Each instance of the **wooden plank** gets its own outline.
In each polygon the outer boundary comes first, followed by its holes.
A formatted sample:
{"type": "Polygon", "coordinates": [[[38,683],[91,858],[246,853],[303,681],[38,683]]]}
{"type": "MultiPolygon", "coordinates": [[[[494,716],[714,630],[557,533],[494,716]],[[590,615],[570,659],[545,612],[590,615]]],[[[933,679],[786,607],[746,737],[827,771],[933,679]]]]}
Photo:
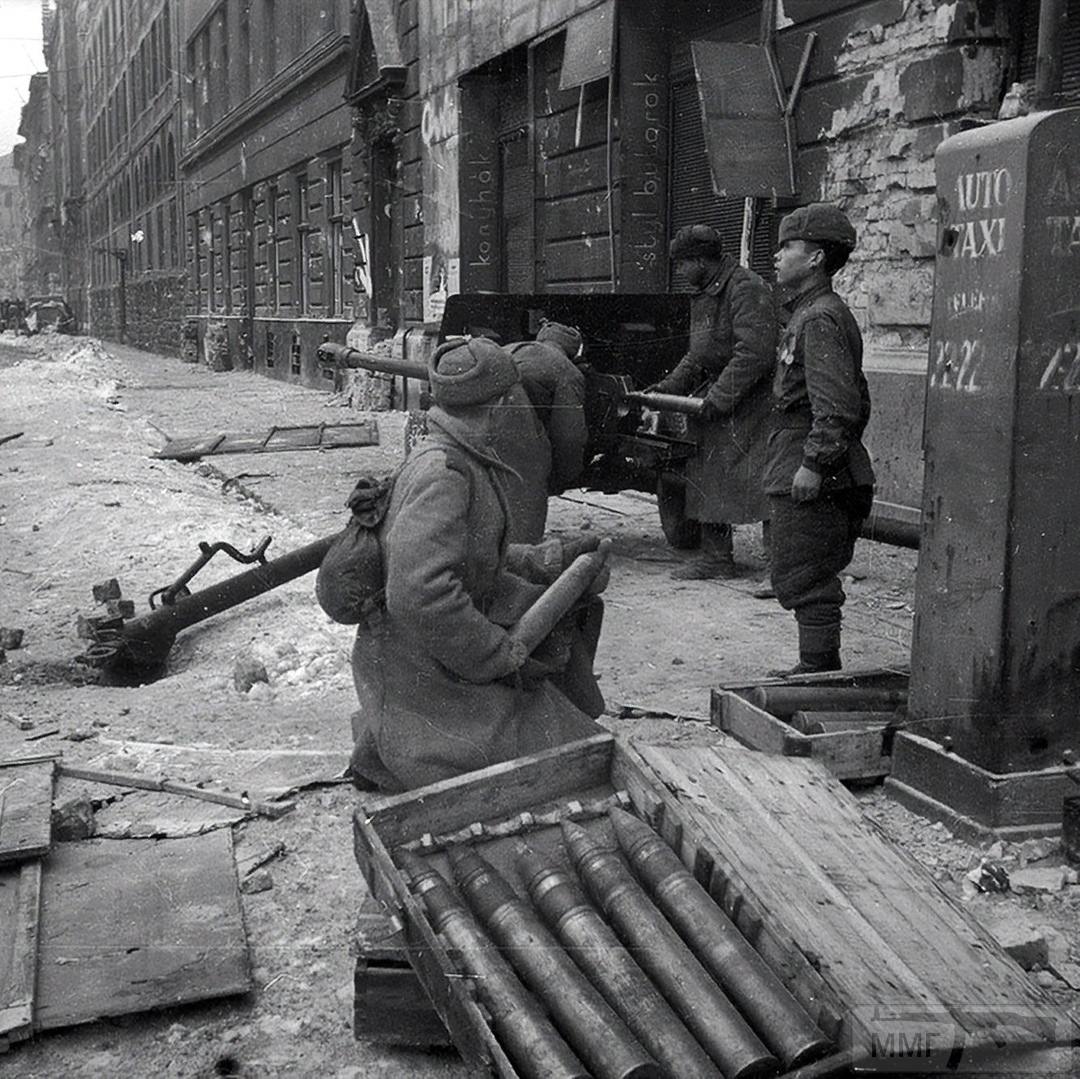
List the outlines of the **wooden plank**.
{"type": "Polygon", "coordinates": [[[0,770],[0,864],[40,857],[49,852],[51,839],[51,815],[55,761],[48,759],[29,763],[9,762],[0,770]]]}
{"type": "Polygon", "coordinates": [[[31,1036],[37,965],[41,877],[41,862],[36,860],[0,869],[0,1052],[12,1043],[31,1036]]]}
{"type": "Polygon", "coordinates": [[[785,924],[801,947],[819,953],[822,973],[854,1007],[898,1003],[939,1015],[947,1011],[975,1044],[1027,1044],[1047,1034],[1043,1023],[1054,1011],[1046,996],[977,924],[950,901],[915,860],[888,844],[863,817],[855,801],[832,776],[814,763],[746,753],[644,747],[643,756],[698,819],[729,858],[753,879],[764,917],[785,924]]]}
{"type": "Polygon", "coordinates": [[[863,815],[855,798],[833,779],[791,769],[790,763],[767,757],[762,763],[765,775],[746,793],[759,801],[832,880],[839,881],[860,914],[929,986],[962,1026],[982,1044],[995,1045],[1001,1029],[1017,1027],[1010,1039],[1023,1038],[1022,1006],[1033,1005],[1031,1033],[1037,1035],[1041,1028],[1038,1008],[1050,1001],[988,932],[937,885],[926,869],[901,847],[890,844],[863,815]]]}
{"type": "Polygon", "coordinates": [[[500,817],[510,812],[577,793],[607,781],[614,741],[611,734],[599,734],[560,747],[502,763],[403,794],[376,798],[361,803],[353,819],[362,831],[376,830],[381,842],[389,849],[431,830],[450,832],[474,822],[500,817]]]}
{"type": "Polygon", "coordinates": [[[35,1030],[56,1029],[101,1018],[247,992],[252,984],[230,830],[224,829],[196,837],[173,840],[88,841],[56,845],[48,860],[43,874],[35,1030]]]}
{"type": "MultiPolygon", "coordinates": [[[[853,924],[860,916],[837,884],[825,878],[799,845],[780,830],[772,816],[728,782],[731,763],[754,775],[760,762],[784,759],[732,750],[722,758],[710,751],[681,751],[673,747],[639,746],[643,758],[679,802],[686,816],[697,824],[711,845],[716,847],[737,878],[748,882],[764,923],[782,925],[803,954],[848,1005],[901,999],[918,1005],[935,1003],[930,991],[883,943],[870,944],[870,930],[852,947],[853,924]]],[[[784,764],[825,774],[822,764],[791,760],[784,764]]]]}
{"type": "Polygon", "coordinates": [[[369,420],[355,423],[325,425],[321,424],[290,427],[275,427],[264,431],[229,433],[170,440],[161,450],[154,454],[154,458],[190,461],[205,456],[227,454],[286,452],[372,445],[379,443],[377,426],[369,420]]]}
{"type": "Polygon", "coordinates": [[[811,742],[811,756],[825,764],[836,779],[842,780],[871,779],[889,775],[892,767],[891,756],[884,753],[885,726],[853,730],[828,732],[808,736],[811,742]]]}

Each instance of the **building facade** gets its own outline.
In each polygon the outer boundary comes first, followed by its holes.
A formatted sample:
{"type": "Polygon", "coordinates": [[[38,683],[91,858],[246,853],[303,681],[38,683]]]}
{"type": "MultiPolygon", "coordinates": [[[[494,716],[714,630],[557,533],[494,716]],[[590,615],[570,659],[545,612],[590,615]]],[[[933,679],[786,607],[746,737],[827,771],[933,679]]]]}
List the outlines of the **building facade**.
{"type": "Polygon", "coordinates": [[[89,265],[88,312],[90,333],[175,355],[181,347],[185,279],[182,241],[183,189],[178,177],[181,75],[178,63],[177,10],[186,7],[171,0],[155,0],[136,4],[109,0],[84,0],[76,9],[82,52],[83,127],[85,144],[85,224],[89,265]]]}
{"type": "Polygon", "coordinates": [[[49,93],[52,169],[54,187],[55,233],[60,252],[59,271],[59,292],[71,307],[80,326],[86,327],[89,310],[88,250],[85,214],[83,111],[83,69],[77,17],[77,0],[55,0],[43,20],[43,51],[49,76],[49,93]]]}
{"type": "Polygon", "coordinates": [[[323,385],[314,354],[323,339],[342,341],[354,321],[350,158],[351,114],[342,97],[349,57],[350,6],[347,0],[321,0],[308,4],[255,0],[193,0],[183,5],[184,122],[181,165],[187,194],[185,245],[188,274],[187,305],[189,343],[215,368],[249,368],[276,377],[323,385]]]}
{"type": "Polygon", "coordinates": [[[54,176],[55,157],[52,137],[49,80],[47,72],[31,76],[27,103],[23,106],[18,133],[24,140],[13,149],[13,162],[18,173],[23,215],[21,246],[22,256],[19,271],[23,298],[57,294],[61,286],[61,258],[58,214],[54,176]]]}
{"type": "Polygon", "coordinates": [[[18,172],[14,164],[14,152],[0,156],[0,299],[15,298],[21,294],[20,266],[22,257],[23,221],[22,203],[18,172]]]}
{"type": "MultiPolygon", "coordinates": [[[[822,0],[689,0],[673,6],[642,0],[489,0],[366,0],[354,38],[354,76],[349,95],[356,113],[353,158],[355,226],[367,252],[355,333],[396,330],[404,351],[425,347],[448,294],[456,292],[658,292],[684,289],[670,274],[666,244],[680,225],[702,220],[719,228],[729,248],[769,279],[778,218],[789,208],[815,200],[835,201],[849,213],[859,233],[859,247],[836,283],[861,323],[875,412],[868,435],[879,479],[879,511],[900,520],[916,520],[921,492],[921,435],[936,238],[935,150],[944,138],[968,125],[994,122],[1012,83],[1034,77],[1039,0],[863,0],[842,5],[822,0]],[[404,80],[387,79],[403,64],[404,80]]],[[[1064,78],[1054,105],[1075,102],[1080,81],[1080,18],[1074,4],[1062,30],[1064,78]]]]}

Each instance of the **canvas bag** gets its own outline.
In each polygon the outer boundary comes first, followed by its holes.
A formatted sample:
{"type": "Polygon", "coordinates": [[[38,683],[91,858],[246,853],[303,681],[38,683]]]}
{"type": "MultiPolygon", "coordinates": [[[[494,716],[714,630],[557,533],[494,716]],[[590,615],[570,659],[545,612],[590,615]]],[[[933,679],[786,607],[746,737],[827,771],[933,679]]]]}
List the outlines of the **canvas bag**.
{"type": "Polygon", "coordinates": [[[324,612],[337,623],[354,625],[378,616],[385,600],[385,581],[380,539],[380,526],[386,515],[397,474],[396,470],[391,476],[378,477],[369,475],[360,477],[345,505],[352,511],[349,522],[329,548],[319,568],[316,579],[316,597],[324,612]]]}

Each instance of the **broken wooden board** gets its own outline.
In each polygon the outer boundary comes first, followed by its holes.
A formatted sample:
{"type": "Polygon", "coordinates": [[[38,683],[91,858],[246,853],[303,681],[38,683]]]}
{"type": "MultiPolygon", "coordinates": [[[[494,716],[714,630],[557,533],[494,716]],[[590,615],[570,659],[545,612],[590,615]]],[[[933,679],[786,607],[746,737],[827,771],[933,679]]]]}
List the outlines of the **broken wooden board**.
{"type": "Polygon", "coordinates": [[[164,447],[152,456],[157,458],[190,462],[205,456],[244,453],[289,452],[303,450],[317,450],[374,445],[379,443],[378,427],[374,421],[367,420],[349,423],[305,425],[289,427],[274,426],[265,431],[242,433],[216,433],[186,438],[169,439],[164,447]]]}
{"type": "Polygon", "coordinates": [[[10,1044],[31,1036],[36,977],[41,877],[41,861],[33,860],[19,865],[0,868],[0,1051],[7,1049],[10,1044]]]}
{"type": "Polygon", "coordinates": [[[42,856],[49,851],[51,836],[51,818],[55,763],[55,758],[51,757],[22,760],[16,759],[0,762],[0,865],[42,856]]]}
{"type": "Polygon", "coordinates": [[[1066,1044],[1080,1034],[1079,1029],[1004,951],[989,933],[939,888],[925,869],[902,849],[889,843],[863,815],[856,800],[820,762],[731,749],[706,750],[638,745],[634,747],[672,798],[681,821],[677,842],[702,842],[713,858],[714,894],[724,895],[730,881],[737,893],[750,892],[757,915],[767,924],[781,926],[849,1010],[845,1020],[851,1044],[872,1056],[873,1040],[895,1032],[904,1021],[932,1026],[943,1044],[954,1034],[966,1048],[1066,1044]]]}
{"type": "MultiPolygon", "coordinates": [[[[219,790],[245,794],[252,802],[275,802],[309,786],[344,782],[349,753],[312,750],[235,750],[102,740],[103,753],[87,763],[87,768],[161,776],[191,784],[207,783],[219,790]]],[[[57,792],[67,798],[84,792],[99,804],[107,799],[95,812],[95,835],[100,837],[127,838],[197,835],[236,823],[254,814],[252,810],[201,801],[165,792],[103,785],[60,776],[57,792]]]]}
{"type": "Polygon", "coordinates": [[[248,992],[252,982],[230,831],[221,830],[203,836],[171,840],[131,840],[122,844],[98,839],[57,845],[44,867],[42,887],[35,1030],[55,1029],[113,1016],[248,992]]]}

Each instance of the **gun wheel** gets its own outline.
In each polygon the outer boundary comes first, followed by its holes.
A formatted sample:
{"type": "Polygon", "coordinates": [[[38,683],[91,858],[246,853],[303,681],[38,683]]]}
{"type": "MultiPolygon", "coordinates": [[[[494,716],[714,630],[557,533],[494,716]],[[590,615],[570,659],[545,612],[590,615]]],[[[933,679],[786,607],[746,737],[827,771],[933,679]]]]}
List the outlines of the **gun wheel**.
{"type": "Polygon", "coordinates": [[[657,497],[661,527],[668,542],[674,549],[689,550],[700,548],[701,538],[701,525],[699,521],[687,517],[685,502],[685,484],[674,478],[670,478],[662,475],[657,481],[657,497]]]}

